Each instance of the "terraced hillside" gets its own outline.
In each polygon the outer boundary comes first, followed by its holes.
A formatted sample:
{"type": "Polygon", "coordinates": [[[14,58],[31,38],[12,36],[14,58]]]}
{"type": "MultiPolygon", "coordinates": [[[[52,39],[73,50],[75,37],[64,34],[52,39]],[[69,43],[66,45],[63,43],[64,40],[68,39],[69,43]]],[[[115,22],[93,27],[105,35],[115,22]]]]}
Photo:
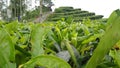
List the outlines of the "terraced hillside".
{"type": "Polygon", "coordinates": [[[56,8],[54,12],[46,19],[49,21],[57,21],[62,19],[62,18],[66,19],[70,18],[74,19],[72,20],[76,22],[81,21],[85,19],[89,19],[88,18],[92,20],[96,20],[104,18],[103,17],[103,15],[97,15],[93,12],[86,11],[79,9],[75,9],[72,7],[58,7],[60,8],[56,8]]]}

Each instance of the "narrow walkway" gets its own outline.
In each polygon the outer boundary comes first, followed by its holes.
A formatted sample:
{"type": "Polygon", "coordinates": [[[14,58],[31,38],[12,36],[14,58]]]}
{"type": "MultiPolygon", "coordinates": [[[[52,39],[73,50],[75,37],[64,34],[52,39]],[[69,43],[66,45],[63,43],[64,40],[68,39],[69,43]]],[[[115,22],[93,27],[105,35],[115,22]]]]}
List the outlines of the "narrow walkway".
{"type": "Polygon", "coordinates": [[[37,23],[40,22],[41,23],[46,20],[47,17],[51,14],[53,13],[51,12],[46,12],[48,13],[44,13],[41,18],[40,16],[33,21],[33,22],[37,23]]]}

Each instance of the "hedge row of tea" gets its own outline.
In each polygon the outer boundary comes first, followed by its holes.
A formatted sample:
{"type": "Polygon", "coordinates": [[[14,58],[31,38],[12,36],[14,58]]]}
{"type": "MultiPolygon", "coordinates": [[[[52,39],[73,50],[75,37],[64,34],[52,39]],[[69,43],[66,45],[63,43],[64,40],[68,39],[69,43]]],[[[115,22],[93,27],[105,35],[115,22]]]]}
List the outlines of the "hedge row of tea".
{"type": "Polygon", "coordinates": [[[98,41],[96,41],[96,39],[101,37],[104,33],[104,31],[106,24],[102,22],[86,20],[87,21],[80,22],[82,23],[76,22],[71,23],[64,21],[59,21],[55,23],[36,23],[38,24],[30,23],[22,23],[14,22],[8,23],[4,22],[0,22],[0,68],[77,68],[84,67],[84,66],[92,55],[94,49],[98,43],[98,41]]]}
{"type": "Polygon", "coordinates": [[[120,26],[120,10],[115,10],[110,16],[107,22],[108,23],[101,22],[97,20],[98,21],[85,20],[81,22],[76,22],[70,23],[62,20],[55,23],[20,23],[15,21],[10,23],[0,21],[0,68],[120,68],[120,30],[119,32],[120,26]]]}
{"type": "Polygon", "coordinates": [[[80,21],[84,21],[82,20],[87,19],[96,20],[104,18],[103,17],[103,15],[95,15],[95,13],[94,12],[90,12],[79,9],[75,9],[72,7],[60,7],[56,9],[55,9],[54,13],[49,16],[47,20],[50,21],[57,21],[62,19],[62,18],[66,19],[71,18],[73,19],[73,21],[77,22],[80,21]]]}

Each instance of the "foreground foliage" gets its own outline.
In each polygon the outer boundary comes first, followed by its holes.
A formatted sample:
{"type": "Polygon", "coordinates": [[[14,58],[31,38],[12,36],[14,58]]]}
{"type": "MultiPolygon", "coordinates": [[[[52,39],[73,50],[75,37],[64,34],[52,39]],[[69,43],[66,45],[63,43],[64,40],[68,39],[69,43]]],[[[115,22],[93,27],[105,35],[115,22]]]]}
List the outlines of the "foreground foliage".
{"type": "Polygon", "coordinates": [[[119,15],[120,11],[116,9],[111,15],[107,23],[103,22],[87,20],[85,20],[82,22],[72,22],[72,19],[64,20],[63,18],[62,20],[55,23],[40,23],[36,24],[32,23],[25,23],[11,22],[13,23],[0,22],[0,37],[1,35],[0,42],[0,68],[48,68],[108,68],[110,67],[114,68],[118,68],[120,67],[119,60],[119,27],[119,22],[120,20],[119,15]]]}
{"type": "MultiPolygon", "coordinates": [[[[104,35],[101,39],[100,43],[99,43],[97,48],[95,50],[93,55],[89,61],[86,67],[87,68],[96,68],[97,64],[99,64],[105,56],[111,49],[112,47],[116,45],[117,41],[118,43],[120,39],[120,34],[119,29],[120,29],[119,25],[120,23],[120,19],[119,15],[120,11],[118,10],[116,10],[116,11],[112,13],[107,23],[106,33],[104,35]],[[94,66],[93,64],[94,62],[94,66]]],[[[119,60],[120,59],[116,60],[118,64],[119,67],[119,61],[118,63],[119,60]]],[[[119,51],[120,50],[116,51],[115,52],[115,53],[119,51]]]]}

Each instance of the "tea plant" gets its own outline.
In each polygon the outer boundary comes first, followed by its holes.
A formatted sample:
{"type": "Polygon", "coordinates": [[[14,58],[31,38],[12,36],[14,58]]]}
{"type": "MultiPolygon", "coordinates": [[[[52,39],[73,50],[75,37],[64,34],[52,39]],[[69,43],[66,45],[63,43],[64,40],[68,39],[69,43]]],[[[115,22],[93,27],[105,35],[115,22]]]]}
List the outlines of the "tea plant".
{"type": "Polygon", "coordinates": [[[0,68],[110,68],[108,67],[118,68],[120,67],[119,60],[119,45],[120,47],[119,38],[119,22],[120,20],[119,15],[120,11],[116,9],[111,15],[107,23],[98,21],[84,20],[81,22],[73,22],[73,18],[69,18],[66,20],[63,19],[54,23],[36,23],[38,24],[30,23],[19,23],[15,21],[10,23],[2,22],[1,20],[0,25],[0,68]]]}

